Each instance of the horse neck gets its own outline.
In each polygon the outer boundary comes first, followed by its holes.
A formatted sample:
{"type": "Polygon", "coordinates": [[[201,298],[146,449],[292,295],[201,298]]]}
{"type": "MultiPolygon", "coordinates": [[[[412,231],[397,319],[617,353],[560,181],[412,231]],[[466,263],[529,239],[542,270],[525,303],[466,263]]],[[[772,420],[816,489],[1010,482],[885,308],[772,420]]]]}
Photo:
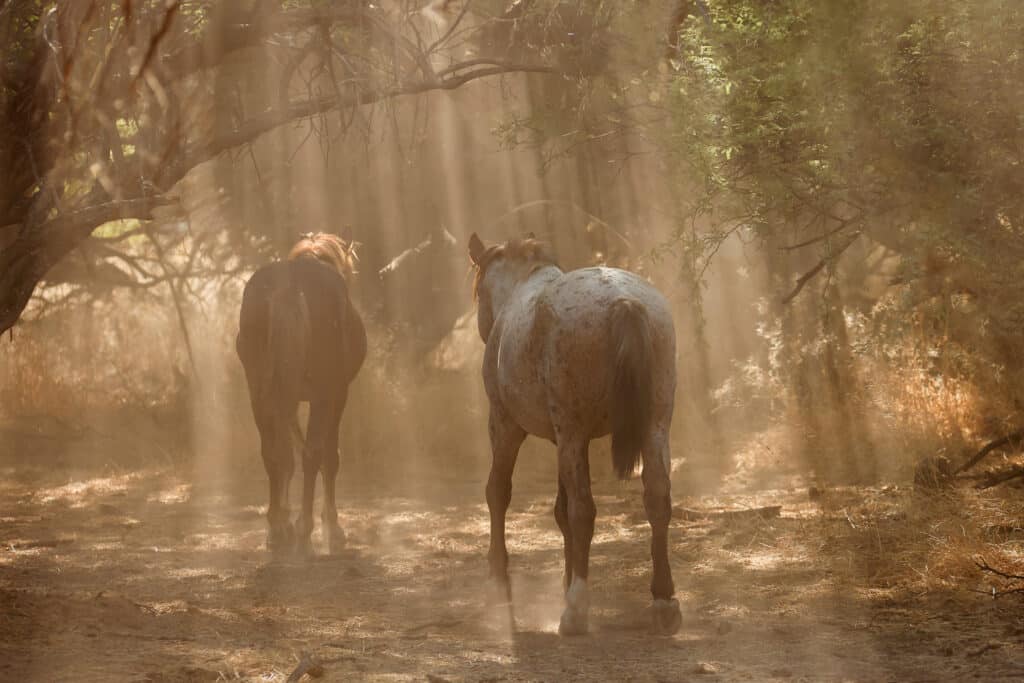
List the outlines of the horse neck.
{"type": "Polygon", "coordinates": [[[511,302],[525,296],[529,296],[534,289],[543,286],[552,279],[563,273],[555,264],[539,264],[535,262],[527,262],[516,265],[512,268],[505,267],[496,279],[491,290],[491,301],[495,315],[511,302]]]}

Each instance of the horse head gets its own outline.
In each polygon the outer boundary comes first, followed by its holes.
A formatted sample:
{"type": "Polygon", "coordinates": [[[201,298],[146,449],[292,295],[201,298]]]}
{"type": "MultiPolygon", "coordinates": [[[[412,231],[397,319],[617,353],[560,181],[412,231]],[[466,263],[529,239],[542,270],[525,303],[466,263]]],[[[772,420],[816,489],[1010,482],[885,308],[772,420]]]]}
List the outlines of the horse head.
{"type": "Polygon", "coordinates": [[[456,322],[466,311],[470,304],[460,276],[464,265],[464,257],[454,236],[439,225],[425,234],[420,242],[404,250],[378,270],[381,310],[384,320],[402,330],[397,337],[406,340],[409,349],[417,355],[422,355],[435,348],[452,330],[456,322]]]}
{"type": "Polygon", "coordinates": [[[517,286],[539,270],[549,267],[559,267],[544,243],[534,238],[532,233],[521,239],[512,239],[505,242],[488,246],[474,232],[469,241],[469,255],[476,272],[473,283],[473,296],[478,304],[478,325],[481,338],[486,342],[498,314],[507,302],[517,286]]]}

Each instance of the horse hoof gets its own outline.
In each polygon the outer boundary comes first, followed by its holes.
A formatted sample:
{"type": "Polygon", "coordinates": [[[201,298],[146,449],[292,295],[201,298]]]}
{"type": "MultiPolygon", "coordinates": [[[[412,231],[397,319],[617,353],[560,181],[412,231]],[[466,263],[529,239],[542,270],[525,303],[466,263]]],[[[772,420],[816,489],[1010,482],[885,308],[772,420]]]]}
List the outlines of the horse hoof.
{"type": "Polygon", "coordinates": [[[489,581],[489,584],[486,596],[486,601],[489,606],[498,606],[512,603],[510,581],[497,579],[492,577],[489,581]]]}
{"type": "Polygon", "coordinates": [[[275,542],[268,539],[267,544],[267,549],[275,561],[284,560],[288,559],[292,554],[292,547],[288,544],[284,544],[280,542],[275,542]]]}
{"type": "Polygon", "coordinates": [[[669,636],[676,634],[681,626],[682,618],[678,600],[674,599],[665,600],[663,599],[654,599],[652,606],[653,626],[656,633],[660,635],[669,636]]]}
{"type": "Polygon", "coordinates": [[[311,560],[316,556],[310,538],[302,539],[296,544],[295,553],[300,559],[311,560]]]}
{"type": "Polygon", "coordinates": [[[340,555],[344,552],[346,545],[346,540],[343,534],[339,532],[330,536],[328,542],[329,553],[335,556],[340,555]]]}
{"type": "Polygon", "coordinates": [[[565,636],[572,636],[585,635],[588,631],[588,617],[587,613],[569,606],[562,612],[558,630],[560,635],[565,636]]]}
{"type": "Polygon", "coordinates": [[[282,559],[291,555],[294,549],[294,531],[290,525],[282,525],[275,528],[272,528],[268,534],[266,543],[268,551],[277,559],[282,559]]]}

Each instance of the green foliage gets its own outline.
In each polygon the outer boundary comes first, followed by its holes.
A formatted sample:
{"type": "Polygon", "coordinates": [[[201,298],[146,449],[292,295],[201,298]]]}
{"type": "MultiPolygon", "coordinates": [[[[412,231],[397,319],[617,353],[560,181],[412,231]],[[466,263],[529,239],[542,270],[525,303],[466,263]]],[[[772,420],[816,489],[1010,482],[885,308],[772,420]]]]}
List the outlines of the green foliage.
{"type": "Polygon", "coordinates": [[[804,230],[794,219],[815,220],[809,235],[821,233],[821,224],[836,216],[879,234],[879,240],[894,249],[901,240],[881,238],[881,233],[914,227],[940,239],[974,230],[1019,233],[1024,223],[1024,199],[1019,172],[1024,75],[1019,38],[1024,34],[1024,10],[1019,3],[1002,0],[974,3],[916,0],[895,4],[879,0],[760,2],[726,0],[710,4],[712,23],[688,20],[674,65],[670,100],[676,117],[671,147],[702,182],[702,191],[691,208],[698,211],[718,210],[714,224],[726,227],[729,217],[771,234],[804,230]]]}
{"type": "Polygon", "coordinates": [[[944,389],[920,395],[947,396],[964,381],[972,383],[970,408],[989,421],[1019,421],[1024,377],[1019,359],[1024,351],[1024,183],[1021,152],[1024,147],[1024,5],[1016,1],[886,0],[707,0],[708,17],[696,11],[681,26],[678,49],[670,56],[665,100],[672,117],[666,145],[681,185],[679,243],[686,252],[684,274],[700,278],[702,266],[729,236],[739,234],[759,242],[778,291],[762,312],[763,327],[785,338],[789,353],[757,365],[773,373],[766,385],[788,384],[794,395],[820,384],[808,409],[820,411],[835,366],[844,393],[864,392],[867,401],[897,401],[904,388],[932,382],[944,389]],[[817,319],[780,306],[778,298],[819,261],[821,274],[801,296],[812,296],[817,319]],[[870,276],[883,283],[868,293],[865,283],[870,276]],[[885,377],[869,390],[870,377],[885,377]],[[871,268],[861,264],[879,253],[871,268]],[[821,375],[808,384],[808,371],[821,375]],[[844,251],[856,239],[859,249],[844,251]]]}

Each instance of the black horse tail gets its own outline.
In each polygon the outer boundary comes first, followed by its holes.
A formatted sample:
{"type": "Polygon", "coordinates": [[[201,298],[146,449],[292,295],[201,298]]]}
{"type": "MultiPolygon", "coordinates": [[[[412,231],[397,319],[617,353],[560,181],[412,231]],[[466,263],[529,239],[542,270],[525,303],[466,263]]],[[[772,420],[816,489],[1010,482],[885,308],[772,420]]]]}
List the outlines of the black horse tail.
{"type": "Polygon", "coordinates": [[[311,319],[306,297],[293,281],[287,286],[276,289],[270,294],[267,311],[267,352],[265,357],[267,364],[264,386],[264,390],[283,396],[297,396],[301,384],[307,371],[311,338],[311,319]]]}
{"type": "Polygon", "coordinates": [[[648,314],[642,304],[628,300],[619,300],[612,305],[610,325],[612,384],[610,411],[613,467],[620,479],[629,479],[641,459],[641,447],[652,420],[654,355],[648,314]]]}

